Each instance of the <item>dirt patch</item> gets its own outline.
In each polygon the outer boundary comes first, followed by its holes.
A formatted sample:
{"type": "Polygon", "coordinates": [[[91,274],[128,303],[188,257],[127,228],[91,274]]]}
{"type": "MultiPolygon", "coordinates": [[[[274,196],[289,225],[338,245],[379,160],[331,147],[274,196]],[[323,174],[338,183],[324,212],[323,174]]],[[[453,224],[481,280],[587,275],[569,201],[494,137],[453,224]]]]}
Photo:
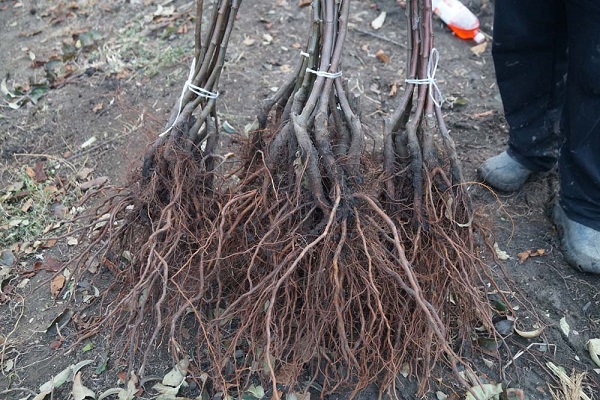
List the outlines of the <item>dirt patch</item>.
{"type": "MultiPolygon", "coordinates": [[[[87,1],[71,2],[0,2],[0,29],[1,79],[7,78],[6,87],[15,97],[6,97],[0,112],[0,196],[7,194],[9,185],[25,180],[26,168],[43,161],[49,177],[38,184],[64,190],[47,205],[47,225],[61,221],[50,205],[68,195],[84,197],[81,184],[106,175],[114,183],[124,182],[127,173],[138,165],[142,149],[162,127],[186,77],[192,51],[190,10],[188,1],[172,1],[161,7],[154,1],[87,1]],[[47,63],[58,59],[51,70],[57,77],[49,78],[47,63]],[[83,168],[91,169],[89,176],[78,178],[83,168]]],[[[438,20],[435,24],[440,63],[436,77],[448,101],[444,107],[445,119],[457,144],[467,177],[472,178],[471,193],[499,248],[511,256],[501,263],[514,282],[521,302],[517,311],[519,329],[532,330],[537,322],[546,327],[542,336],[528,340],[512,334],[500,350],[501,358],[488,365],[480,359],[471,360],[487,373],[489,382],[508,381],[510,387],[522,389],[530,400],[551,398],[548,383],[556,384],[555,376],[546,365],[549,360],[570,370],[589,372],[584,384],[598,388],[598,375],[585,347],[588,339],[600,337],[600,278],[578,273],[566,265],[558,248],[558,238],[547,212],[558,187],[555,174],[532,178],[520,192],[511,195],[495,194],[475,182],[475,168],[485,159],[500,152],[506,144],[507,130],[496,85],[489,46],[481,55],[473,54],[470,43],[455,38],[438,20]],[[541,249],[544,253],[520,262],[517,254],[541,249]],[[560,323],[562,317],[571,330],[566,334],[560,323]],[[511,361],[523,349],[526,353],[511,361]]],[[[50,295],[51,270],[38,270],[23,287],[17,287],[37,262],[52,259],[64,262],[79,249],[63,240],[47,248],[32,246],[36,238],[22,237],[32,245],[30,255],[19,249],[10,284],[16,286],[9,300],[0,305],[1,398],[14,399],[26,398],[27,390],[4,391],[21,387],[37,393],[39,386],[70,365],[89,358],[93,364],[81,370],[84,384],[97,392],[116,386],[117,372],[126,368],[110,356],[105,337],[92,337],[70,350],[77,337],[74,320],[64,325],[59,334],[66,339],[57,347],[58,332],[45,332],[55,319],[63,315],[68,302],[50,295]]],[[[309,12],[290,0],[259,0],[244,3],[231,42],[221,84],[220,116],[239,132],[252,121],[259,102],[281,85],[298,61],[308,28],[309,12]]],[[[354,2],[343,66],[352,94],[361,94],[362,118],[368,133],[369,146],[375,154],[380,150],[383,119],[397,106],[398,94],[390,96],[396,87],[401,92],[405,71],[406,18],[394,0],[384,0],[374,3],[354,2]],[[375,31],[368,25],[383,11],[388,13],[382,29],[375,31]],[[375,55],[380,49],[390,58],[385,64],[375,55]]],[[[468,5],[479,15],[483,32],[492,33],[492,4],[472,0],[468,5]]],[[[172,366],[170,355],[161,350],[157,352],[149,375],[163,376],[172,366]]],[[[400,398],[415,398],[413,380],[400,380],[400,398]]],[[[432,380],[432,399],[438,389],[449,394],[458,389],[449,382],[432,380]]],[[[0,225],[11,224],[5,203],[1,203],[0,225]]],[[[376,395],[376,390],[362,394],[365,399],[376,395]]],[[[71,386],[61,394],[67,398],[71,386]]]]}

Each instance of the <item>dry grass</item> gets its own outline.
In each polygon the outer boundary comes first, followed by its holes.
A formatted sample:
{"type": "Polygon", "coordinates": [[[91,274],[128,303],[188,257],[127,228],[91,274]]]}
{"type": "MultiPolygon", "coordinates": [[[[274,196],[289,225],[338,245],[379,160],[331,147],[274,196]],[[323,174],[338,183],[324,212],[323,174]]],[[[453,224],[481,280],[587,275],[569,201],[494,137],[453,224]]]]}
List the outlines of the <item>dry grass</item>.
{"type": "Polygon", "coordinates": [[[583,382],[586,376],[586,372],[577,373],[574,369],[569,377],[562,369],[551,362],[547,362],[547,366],[558,378],[561,386],[553,388],[550,384],[549,387],[553,400],[591,400],[593,397],[586,394],[584,390],[584,386],[583,382]]]}

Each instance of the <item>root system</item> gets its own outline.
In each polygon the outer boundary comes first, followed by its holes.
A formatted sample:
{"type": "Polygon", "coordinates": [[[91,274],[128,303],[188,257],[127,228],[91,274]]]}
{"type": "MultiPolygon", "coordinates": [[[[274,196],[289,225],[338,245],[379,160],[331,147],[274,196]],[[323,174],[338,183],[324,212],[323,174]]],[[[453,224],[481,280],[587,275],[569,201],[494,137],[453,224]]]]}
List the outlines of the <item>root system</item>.
{"type": "MultiPolygon", "coordinates": [[[[142,374],[155,347],[166,343],[177,360],[185,355],[223,391],[243,390],[253,379],[269,379],[273,395],[296,386],[302,376],[303,390],[316,380],[323,388],[323,395],[349,385],[355,393],[369,384],[378,382],[383,389],[393,390],[398,375],[407,369],[421,381],[423,391],[435,365],[447,365],[457,373],[462,348],[469,345],[474,325],[493,328],[482,284],[492,282],[478,257],[474,242],[475,226],[456,151],[428,85],[408,83],[397,110],[385,124],[383,160],[367,156],[355,99],[348,96],[341,71],[350,0],[314,0],[312,11],[312,24],[304,55],[293,77],[270,99],[266,100],[258,116],[259,126],[238,162],[226,167],[218,145],[218,120],[214,105],[216,100],[187,90],[173,112],[167,131],[149,149],[138,177],[125,189],[110,197],[100,208],[90,228],[92,243],[81,259],[100,256],[115,275],[115,282],[100,308],[104,311],[83,335],[90,335],[107,326],[120,333],[120,347],[142,374]]],[[[215,6],[205,43],[198,39],[191,83],[212,93],[217,87],[227,42],[240,1],[222,0],[215,6]]],[[[408,1],[410,28],[409,79],[428,79],[432,46],[431,1],[408,1]]],[[[197,21],[202,21],[202,1],[197,21]]]]}

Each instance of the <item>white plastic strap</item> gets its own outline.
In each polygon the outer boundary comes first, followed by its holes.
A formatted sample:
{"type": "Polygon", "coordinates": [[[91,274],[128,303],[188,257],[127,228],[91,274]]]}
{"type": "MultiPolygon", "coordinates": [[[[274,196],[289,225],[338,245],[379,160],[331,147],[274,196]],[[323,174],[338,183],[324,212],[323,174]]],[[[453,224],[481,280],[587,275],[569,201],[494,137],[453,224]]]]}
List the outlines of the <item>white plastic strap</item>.
{"type": "Polygon", "coordinates": [[[318,76],[327,78],[331,79],[335,79],[338,78],[342,76],[342,72],[340,71],[333,73],[328,72],[324,71],[320,71],[309,68],[306,68],[306,71],[314,74],[318,76]]]}
{"type": "Polygon", "coordinates": [[[194,75],[196,62],[196,58],[194,57],[191,65],[189,74],[187,79],[182,90],[179,100],[178,112],[176,117],[172,125],[159,135],[160,138],[165,135],[172,129],[180,115],[182,110],[182,103],[187,89],[188,90],[200,97],[204,97],[210,99],[214,99],[218,98],[219,94],[218,92],[211,92],[203,88],[197,86],[192,83],[194,75]]]}
{"type": "Polygon", "coordinates": [[[429,85],[429,94],[432,100],[437,107],[441,107],[441,105],[444,101],[444,98],[437,84],[435,77],[436,71],[438,66],[439,58],[439,53],[436,48],[432,48],[427,67],[427,78],[423,79],[406,79],[405,82],[410,84],[421,85],[429,85]]]}

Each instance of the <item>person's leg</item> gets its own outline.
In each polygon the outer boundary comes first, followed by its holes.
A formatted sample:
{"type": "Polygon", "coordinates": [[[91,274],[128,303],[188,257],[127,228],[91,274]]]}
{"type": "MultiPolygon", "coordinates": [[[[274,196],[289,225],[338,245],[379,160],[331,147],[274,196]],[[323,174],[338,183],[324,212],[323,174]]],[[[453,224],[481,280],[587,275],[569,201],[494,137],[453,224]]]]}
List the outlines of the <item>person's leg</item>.
{"type": "MultiPolygon", "coordinates": [[[[567,140],[561,149],[559,164],[560,186],[560,205],[564,213],[562,221],[570,220],[572,235],[563,235],[563,244],[568,261],[588,271],[600,273],[600,3],[596,0],[567,0],[567,13],[569,60],[569,66],[565,107],[563,115],[563,131],[567,140]]],[[[561,218],[559,210],[555,210],[555,218],[560,226],[561,218]]]]}
{"type": "Polygon", "coordinates": [[[561,204],[569,218],[600,231],[600,3],[596,0],[568,1],[569,51],[569,67],[567,89],[567,97],[563,121],[563,129],[567,139],[561,150],[559,165],[561,197],[561,204]]]}
{"type": "Polygon", "coordinates": [[[508,153],[531,171],[547,171],[554,166],[558,157],[559,140],[558,125],[564,94],[565,81],[567,70],[566,54],[567,38],[564,2],[560,0],[496,0],[495,8],[494,31],[492,49],[497,81],[503,103],[506,118],[510,128],[509,146],[508,153]]]}
{"type": "Polygon", "coordinates": [[[566,58],[566,45],[567,39],[565,9],[563,0],[496,0],[495,5],[494,30],[492,50],[498,85],[502,99],[506,118],[510,128],[509,142],[507,152],[488,160],[479,170],[480,177],[496,188],[503,190],[517,190],[532,172],[549,171],[557,161],[560,136],[558,126],[564,96],[565,78],[567,69],[566,58]]]}

